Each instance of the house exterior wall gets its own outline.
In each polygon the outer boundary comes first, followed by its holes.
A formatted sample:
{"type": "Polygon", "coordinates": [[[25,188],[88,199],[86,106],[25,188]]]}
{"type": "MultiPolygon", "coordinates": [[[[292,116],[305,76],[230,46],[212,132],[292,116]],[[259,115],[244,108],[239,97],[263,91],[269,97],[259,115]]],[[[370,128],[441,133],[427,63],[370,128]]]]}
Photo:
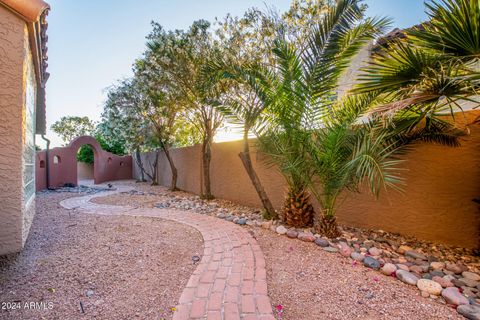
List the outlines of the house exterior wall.
{"type": "Polygon", "coordinates": [[[31,162],[28,149],[25,144],[34,145],[34,129],[31,122],[35,120],[30,112],[35,109],[35,98],[32,107],[31,94],[35,95],[35,76],[32,80],[33,67],[28,42],[28,30],[25,22],[2,6],[0,6],[0,120],[0,175],[0,255],[19,251],[23,246],[35,211],[34,204],[34,195],[27,185],[35,185],[33,168],[27,168],[31,162]],[[31,179],[24,179],[27,170],[31,179]]]}
{"type": "Polygon", "coordinates": [[[366,66],[371,60],[371,50],[373,46],[373,42],[371,42],[364,46],[363,46],[355,56],[353,56],[348,68],[344,71],[339,80],[338,85],[337,94],[340,99],[342,97],[358,83],[358,77],[361,72],[361,68],[366,66]]]}
{"type": "Polygon", "coordinates": [[[35,133],[36,109],[37,87],[33,61],[32,54],[29,44],[29,38],[27,28],[25,28],[24,45],[25,50],[23,66],[24,72],[23,91],[24,101],[22,109],[22,144],[23,148],[22,165],[22,213],[23,217],[22,224],[22,245],[26,241],[35,213],[35,133]]]}
{"type": "MultiPolygon", "coordinates": [[[[480,209],[472,200],[480,196],[480,123],[470,125],[471,134],[462,138],[462,147],[452,148],[429,144],[418,144],[405,156],[404,171],[405,184],[403,193],[389,190],[381,194],[378,200],[368,193],[350,194],[339,201],[340,206],[337,215],[339,222],[346,225],[377,229],[409,235],[430,241],[471,248],[479,247],[480,209]]],[[[238,156],[242,148],[242,141],[229,142],[214,144],[212,148],[211,178],[213,194],[218,198],[226,199],[249,206],[262,206],[238,156]]],[[[200,146],[172,150],[172,155],[178,170],[178,187],[183,190],[197,194],[201,192],[201,150],[200,146]]],[[[276,208],[281,209],[286,189],[284,180],[275,167],[267,167],[262,160],[262,155],[253,150],[252,155],[255,168],[268,195],[276,208]]],[[[164,155],[161,153],[158,173],[159,185],[170,186],[170,169],[164,155]]],[[[465,123],[472,123],[480,114],[479,110],[466,113],[465,123]]],[[[146,170],[153,162],[154,154],[150,153],[142,156],[146,170]]],[[[135,179],[140,177],[138,168],[134,168],[135,179]]],[[[463,115],[456,115],[457,122],[462,120],[463,115]]],[[[314,203],[317,210],[319,205],[314,203]]]]}

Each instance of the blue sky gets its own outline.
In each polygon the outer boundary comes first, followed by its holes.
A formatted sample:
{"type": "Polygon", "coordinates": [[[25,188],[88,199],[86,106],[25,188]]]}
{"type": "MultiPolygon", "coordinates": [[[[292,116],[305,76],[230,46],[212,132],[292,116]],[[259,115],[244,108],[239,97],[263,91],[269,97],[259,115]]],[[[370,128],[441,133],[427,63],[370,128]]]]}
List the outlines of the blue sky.
{"type": "MultiPolygon", "coordinates": [[[[150,30],[150,23],[153,19],[169,29],[185,29],[195,20],[202,18],[212,20],[216,17],[223,17],[228,13],[241,16],[247,8],[254,6],[259,8],[274,7],[281,11],[287,10],[291,0],[136,0],[85,0],[81,1],[69,0],[47,0],[52,8],[48,18],[49,26],[48,32],[49,38],[48,47],[50,79],[47,84],[47,127],[63,116],[72,115],[87,116],[94,120],[99,120],[105,98],[105,90],[117,80],[131,75],[131,64],[144,50],[145,37],[150,30]]],[[[394,26],[402,28],[416,24],[425,19],[423,0],[365,0],[369,7],[368,14],[374,16],[388,16],[394,19],[394,26]]],[[[62,143],[50,130],[46,135],[51,138],[53,146],[58,146],[62,143]]]]}

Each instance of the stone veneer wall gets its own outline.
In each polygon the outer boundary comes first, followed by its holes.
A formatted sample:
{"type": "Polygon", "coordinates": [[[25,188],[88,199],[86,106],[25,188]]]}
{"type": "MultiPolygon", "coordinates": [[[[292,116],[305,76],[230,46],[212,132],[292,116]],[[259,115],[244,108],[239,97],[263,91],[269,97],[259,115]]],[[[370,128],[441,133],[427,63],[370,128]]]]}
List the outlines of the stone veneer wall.
{"type": "MultiPolygon", "coordinates": [[[[347,225],[378,229],[412,235],[425,240],[467,247],[479,247],[479,206],[471,200],[480,196],[480,124],[470,124],[471,134],[462,138],[462,147],[452,148],[428,144],[417,145],[406,157],[404,176],[406,185],[403,193],[392,191],[383,192],[378,200],[368,193],[352,194],[342,201],[338,213],[339,222],[347,225]]],[[[212,191],[216,197],[231,200],[238,203],[251,206],[261,206],[260,202],[238,156],[242,148],[242,141],[213,144],[211,169],[212,191]]],[[[178,188],[197,194],[201,194],[201,150],[199,146],[171,150],[178,170],[178,188]]],[[[253,151],[254,165],[266,191],[276,208],[281,208],[286,188],[282,177],[275,168],[269,168],[261,163],[261,155],[253,151]]],[[[160,154],[159,183],[165,186],[170,185],[170,170],[164,155],[160,154]]],[[[471,111],[466,114],[466,122],[471,123],[480,115],[480,111],[471,111]]],[[[144,168],[150,168],[148,161],[155,159],[153,154],[142,155],[145,159],[144,168]]],[[[134,177],[139,178],[139,169],[134,165],[134,177]]],[[[461,120],[463,115],[458,115],[456,119],[461,120]]]]}
{"type": "Polygon", "coordinates": [[[19,251],[22,247],[25,239],[24,232],[24,224],[28,226],[31,222],[31,218],[24,219],[24,209],[29,211],[28,217],[33,217],[32,207],[27,208],[23,203],[23,184],[22,180],[23,172],[23,145],[24,139],[25,77],[24,60],[26,56],[25,42],[28,36],[25,22],[0,5],[0,132],[0,254],[4,254],[19,251]]]}

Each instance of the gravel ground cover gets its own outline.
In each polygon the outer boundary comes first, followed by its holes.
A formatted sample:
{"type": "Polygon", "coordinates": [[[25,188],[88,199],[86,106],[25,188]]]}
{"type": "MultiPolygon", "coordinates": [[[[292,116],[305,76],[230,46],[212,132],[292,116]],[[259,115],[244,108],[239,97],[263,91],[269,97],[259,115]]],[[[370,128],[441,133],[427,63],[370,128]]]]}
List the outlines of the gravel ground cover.
{"type": "MultiPolygon", "coordinates": [[[[464,319],[453,308],[437,297],[442,303],[437,302],[430,298],[423,298],[415,286],[406,285],[390,276],[386,276],[365,267],[360,263],[336,254],[329,253],[312,243],[300,241],[279,235],[271,230],[247,226],[256,237],[264,253],[267,264],[267,275],[269,295],[272,301],[272,305],[279,319],[303,320],[332,319],[464,319]],[[277,313],[281,309],[281,316],[277,313]]],[[[135,184],[129,181],[127,184],[137,187],[134,191],[107,197],[93,199],[94,202],[105,204],[118,204],[139,207],[157,207],[161,206],[182,208],[223,218],[229,214],[249,217],[256,212],[254,208],[245,208],[223,200],[215,200],[213,204],[202,200],[195,196],[184,192],[171,193],[164,187],[157,186],[153,187],[143,183],[135,184]]]]}
{"type": "Polygon", "coordinates": [[[82,214],[64,209],[58,204],[61,200],[71,197],[72,193],[48,192],[37,196],[37,213],[24,250],[19,254],[0,258],[0,302],[11,310],[0,310],[0,319],[171,319],[173,312],[172,308],[177,305],[179,297],[195,267],[192,256],[201,256],[203,249],[202,237],[195,229],[173,222],[158,219],[115,216],[99,216],[82,214]],[[37,301],[36,305],[24,304],[37,301]]]}
{"type": "Polygon", "coordinates": [[[274,309],[280,305],[283,309],[282,319],[286,320],[311,319],[372,319],[464,319],[452,308],[421,297],[416,287],[407,286],[391,277],[384,276],[338,255],[329,253],[314,245],[285,237],[274,235],[271,231],[255,228],[253,231],[266,259],[268,290],[274,309]]]}

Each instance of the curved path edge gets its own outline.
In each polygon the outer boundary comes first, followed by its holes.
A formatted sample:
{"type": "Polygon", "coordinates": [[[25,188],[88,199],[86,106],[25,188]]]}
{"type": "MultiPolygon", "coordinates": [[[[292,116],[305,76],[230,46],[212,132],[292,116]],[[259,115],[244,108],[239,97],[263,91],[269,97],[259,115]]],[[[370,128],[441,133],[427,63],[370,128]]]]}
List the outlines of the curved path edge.
{"type": "Polygon", "coordinates": [[[202,258],[189,280],[181,295],[173,317],[174,320],[195,319],[218,320],[216,319],[275,320],[267,290],[265,260],[259,245],[246,229],[230,222],[209,216],[180,210],[153,208],[139,208],[124,206],[100,205],[89,201],[94,198],[133,190],[135,188],[124,186],[117,186],[116,190],[78,197],[69,198],[59,202],[62,207],[85,213],[107,215],[124,215],[136,217],[155,217],[181,223],[197,229],[201,234],[204,240],[204,250],[202,258]]]}

